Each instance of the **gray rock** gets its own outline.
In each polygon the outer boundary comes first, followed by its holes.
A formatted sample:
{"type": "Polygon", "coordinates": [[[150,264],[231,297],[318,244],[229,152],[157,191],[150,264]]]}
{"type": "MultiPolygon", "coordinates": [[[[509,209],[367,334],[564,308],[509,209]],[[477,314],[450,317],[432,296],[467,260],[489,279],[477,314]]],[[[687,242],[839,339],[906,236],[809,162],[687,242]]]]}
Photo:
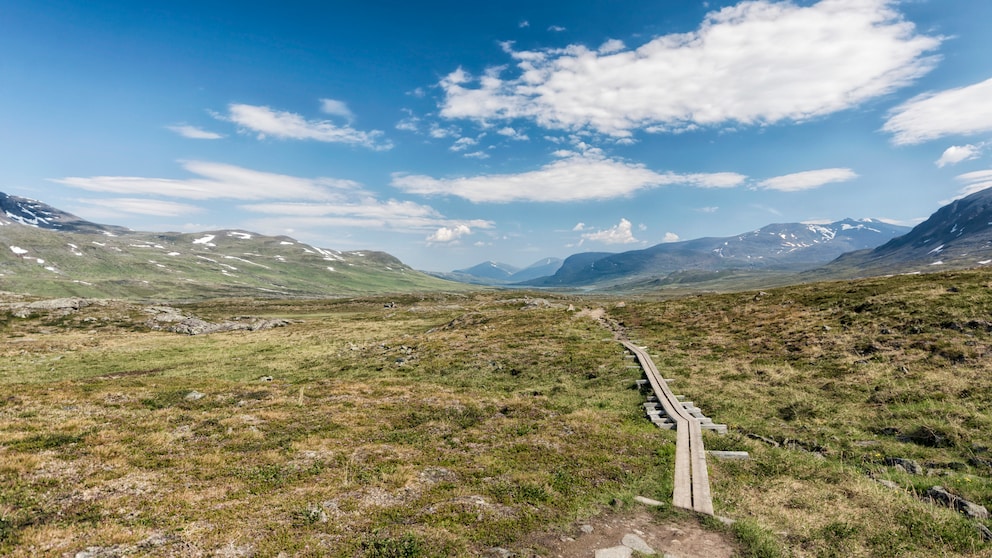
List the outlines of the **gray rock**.
{"type": "Polygon", "coordinates": [[[749,460],[750,458],[749,453],[745,451],[731,451],[711,450],[707,450],[705,454],[714,458],[724,460],[749,460]]]}
{"type": "Polygon", "coordinates": [[[513,558],[517,556],[517,554],[508,550],[504,548],[498,547],[493,547],[486,550],[484,554],[485,558],[513,558]]]}
{"type": "Polygon", "coordinates": [[[984,541],[992,541],[992,530],[980,523],[975,523],[976,528],[984,541]]]}
{"type": "Polygon", "coordinates": [[[648,555],[655,555],[656,553],[654,549],[649,545],[640,536],[630,533],[623,536],[622,541],[621,541],[623,545],[628,547],[637,552],[648,555]]]}
{"type": "Polygon", "coordinates": [[[925,474],[925,470],[916,460],[901,458],[887,458],[884,460],[885,465],[903,469],[905,472],[916,475],[920,475],[925,474]]]}
{"type": "Polygon", "coordinates": [[[652,499],[641,496],[635,496],[634,500],[645,505],[656,507],[663,507],[665,504],[662,502],[652,499]]]}
{"type": "Polygon", "coordinates": [[[881,485],[891,489],[898,489],[901,487],[893,481],[885,479],[874,479],[881,485]]]}
{"type": "Polygon", "coordinates": [[[27,304],[27,308],[42,310],[76,310],[89,305],[85,300],[77,298],[63,298],[59,299],[55,299],[32,302],[27,304]]]}
{"type": "Polygon", "coordinates": [[[632,548],[625,546],[619,546],[608,548],[595,550],[595,558],[631,558],[633,553],[632,548]]]}
{"type": "Polygon", "coordinates": [[[117,558],[123,556],[123,551],[119,546],[107,547],[97,547],[88,547],[85,549],[74,554],[74,558],[117,558]]]}
{"type": "Polygon", "coordinates": [[[926,497],[937,503],[955,509],[970,518],[974,519],[985,520],[989,518],[989,512],[985,507],[952,494],[941,486],[935,486],[926,491],[926,497]]]}
{"type": "Polygon", "coordinates": [[[184,399],[188,401],[196,401],[206,396],[204,393],[194,390],[185,395],[184,399]]]}
{"type": "Polygon", "coordinates": [[[745,435],[749,438],[761,441],[773,447],[778,447],[780,446],[779,442],[771,438],[760,435],[753,433],[748,433],[745,435]]]}
{"type": "Polygon", "coordinates": [[[580,526],[580,531],[583,533],[587,534],[591,534],[594,530],[594,529],[591,525],[585,524],[580,526]]]}

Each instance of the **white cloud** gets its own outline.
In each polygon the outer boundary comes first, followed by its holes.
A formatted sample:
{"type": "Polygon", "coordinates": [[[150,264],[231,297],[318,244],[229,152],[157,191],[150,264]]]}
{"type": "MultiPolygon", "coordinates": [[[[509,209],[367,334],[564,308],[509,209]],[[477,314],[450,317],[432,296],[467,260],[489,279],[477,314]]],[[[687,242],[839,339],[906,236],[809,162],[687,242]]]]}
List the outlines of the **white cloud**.
{"type": "Polygon", "coordinates": [[[956,177],[956,180],[964,184],[964,186],[954,198],[940,202],[943,206],[956,200],[960,199],[976,192],[984,190],[992,187],[992,169],[988,170],[978,171],[963,174],[956,177]]]}
{"type": "Polygon", "coordinates": [[[801,121],[846,109],[903,87],[932,69],[936,59],[926,55],[938,47],[943,38],[919,35],[912,24],[891,8],[892,0],[823,0],[807,7],[788,1],[754,0],[709,13],[697,31],[658,37],[632,50],[613,42],[604,43],[605,51],[593,51],[579,44],[557,49],[513,52],[512,45],[502,45],[516,61],[516,76],[503,77],[504,67],[490,68],[478,79],[459,68],[441,80],[441,116],[452,119],[471,119],[483,124],[500,119],[528,118],[547,128],[571,130],[588,129],[619,137],[629,136],[633,130],[680,131],[702,126],[770,124],[785,121],[801,121]]]}
{"type": "Polygon", "coordinates": [[[964,87],[919,96],[894,109],[881,130],[894,134],[892,140],[896,145],[916,144],[951,135],[967,135],[992,131],[992,105],[989,101],[992,97],[992,78],[982,82],[964,87]]]}
{"type": "Polygon", "coordinates": [[[583,222],[579,222],[573,227],[572,231],[581,231],[585,230],[586,226],[583,222]]]}
{"type": "Polygon", "coordinates": [[[558,25],[552,25],[548,27],[548,31],[557,32],[562,32],[566,30],[566,28],[558,25]]]}
{"type": "Polygon", "coordinates": [[[609,54],[623,50],[627,47],[622,41],[615,39],[610,39],[605,42],[598,48],[597,52],[601,54],[609,54]]]}
{"type": "Polygon", "coordinates": [[[953,165],[961,162],[978,158],[981,154],[984,144],[976,145],[969,144],[962,146],[951,146],[946,149],[941,156],[935,163],[938,167],[942,168],[947,165],[953,165]]]}
{"type": "Polygon", "coordinates": [[[464,157],[470,158],[483,159],[487,159],[491,156],[487,153],[482,151],[473,151],[475,152],[464,153],[464,157]]]}
{"type": "Polygon", "coordinates": [[[428,236],[426,240],[431,243],[450,243],[456,241],[463,236],[470,234],[472,232],[470,227],[464,224],[459,224],[452,227],[441,227],[428,236]]]}
{"type": "Polygon", "coordinates": [[[455,229],[460,225],[482,229],[492,228],[495,223],[485,220],[454,220],[446,218],[433,208],[419,204],[394,200],[383,201],[367,195],[360,197],[351,197],[339,203],[287,203],[283,202],[251,204],[240,206],[244,210],[268,216],[248,223],[262,230],[314,229],[330,227],[375,229],[403,233],[423,233],[443,227],[455,229]]]}
{"type": "Polygon", "coordinates": [[[413,114],[411,110],[404,107],[402,110],[407,116],[400,120],[395,126],[396,129],[410,132],[419,133],[421,119],[413,114]]]}
{"type": "MultiPolygon", "coordinates": [[[[136,195],[166,196],[196,200],[217,199],[231,199],[261,202],[239,205],[239,209],[267,216],[261,219],[246,222],[243,226],[276,234],[291,230],[333,227],[383,229],[399,232],[421,233],[446,227],[458,232],[461,226],[490,230],[495,224],[487,220],[449,220],[432,207],[408,201],[382,200],[355,181],[329,178],[304,178],[258,171],[230,165],[194,161],[183,163],[183,167],[197,177],[182,179],[101,176],[87,178],[75,177],[53,180],[61,184],[91,191],[136,195]]],[[[151,199],[121,198],[97,201],[101,205],[114,211],[161,216],[179,216],[200,211],[195,205],[151,199]]]]}
{"type": "Polygon", "coordinates": [[[328,200],[338,198],[341,191],[359,188],[359,184],[353,181],[330,178],[302,178],[253,170],[226,164],[196,161],[181,162],[183,168],[198,177],[181,179],[117,176],[71,177],[50,180],[57,183],[90,191],[134,195],[152,195],[201,200],[210,199],[231,199],[254,200],[279,198],[286,199],[328,200]]]}
{"type": "Polygon", "coordinates": [[[321,111],[326,114],[337,116],[340,116],[350,121],[354,120],[354,115],[345,102],[337,100],[324,98],[325,99],[320,99],[321,107],[321,111]]]}
{"type": "Polygon", "coordinates": [[[581,154],[563,151],[557,153],[561,158],[534,171],[512,174],[500,174],[455,178],[434,178],[429,176],[394,173],[391,185],[407,192],[422,195],[453,195],[475,202],[506,202],[519,201],[562,202],[616,198],[630,195],[639,190],[665,185],[680,184],[706,188],[729,187],[741,184],[747,177],[734,173],[690,174],[658,173],[638,164],[607,158],[594,149],[581,154]]]}
{"type": "Polygon", "coordinates": [[[706,207],[697,208],[699,209],[697,210],[703,213],[714,213],[718,211],[720,207],[716,206],[708,206],[706,207]]]}
{"type": "Polygon", "coordinates": [[[192,139],[220,139],[225,137],[221,134],[209,131],[190,125],[173,125],[169,126],[166,126],[166,128],[184,137],[192,139]]]}
{"type": "Polygon", "coordinates": [[[431,137],[437,139],[459,136],[461,132],[458,128],[453,126],[447,127],[443,127],[436,123],[431,123],[428,133],[431,137]]]}
{"type": "Polygon", "coordinates": [[[502,135],[514,140],[522,141],[529,140],[529,137],[525,133],[508,126],[497,130],[498,135],[502,135]]]}
{"type": "Polygon", "coordinates": [[[666,232],[662,240],[663,243],[669,243],[678,242],[680,239],[679,235],[671,232],[666,232]]]}
{"type": "Polygon", "coordinates": [[[518,25],[519,28],[526,28],[530,26],[530,25],[529,21],[525,20],[522,20],[518,25]]]}
{"type": "Polygon", "coordinates": [[[757,183],[758,188],[788,192],[792,192],[813,189],[831,183],[848,181],[858,177],[856,173],[850,169],[844,168],[830,168],[796,173],[770,178],[757,183]]]}
{"type": "Polygon", "coordinates": [[[622,217],[620,221],[617,225],[608,229],[582,234],[582,239],[607,244],[627,244],[639,242],[632,234],[632,225],[630,221],[622,217]]]}
{"type": "Polygon", "coordinates": [[[357,130],[349,126],[339,126],[333,122],[322,120],[308,120],[296,113],[274,110],[270,107],[241,104],[229,104],[229,115],[220,117],[234,123],[246,130],[257,133],[260,139],[269,136],[282,139],[311,140],[332,143],[343,143],[360,146],[376,150],[387,150],[392,148],[392,144],[387,140],[382,140],[383,132],[375,130],[369,132],[357,130]]]}
{"type": "MultiPolygon", "coordinates": [[[[160,200],[135,198],[106,198],[104,199],[87,199],[79,200],[80,203],[113,213],[124,213],[165,217],[175,217],[202,212],[203,209],[194,205],[160,200]]],[[[87,215],[93,215],[93,211],[87,211],[87,215]]]]}
{"type": "Polygon", "coordinates": [[[464,151],[478,144],[478,140],[468,137],[462,137],[455,141],[454,144],[449,147],[449,150],[456,152],[464,151]]]}

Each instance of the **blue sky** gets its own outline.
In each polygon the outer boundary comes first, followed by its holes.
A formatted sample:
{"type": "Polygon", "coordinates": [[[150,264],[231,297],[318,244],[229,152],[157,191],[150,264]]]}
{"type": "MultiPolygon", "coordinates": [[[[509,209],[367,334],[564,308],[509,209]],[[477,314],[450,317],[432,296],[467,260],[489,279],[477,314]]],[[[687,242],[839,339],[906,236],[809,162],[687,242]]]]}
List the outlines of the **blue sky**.
{"type": "Polygon", "coordinates": [[[732,235],[774,223],[872,217],[912,226],[955,197],[992,185],[992,3],[985,0],[856,0],[788,1],[604,0],[469,2],[146,2],[7,0],[0,8],[0,192],[35,198],[91,220],[143,230],[195,232],[231,228],[291,236],[327,249],[384,249],[420,269],[451,270],[491,259],[523,266],[547,256],[563,257],[580,251],[624,251],[680,239],[732,235]]]}

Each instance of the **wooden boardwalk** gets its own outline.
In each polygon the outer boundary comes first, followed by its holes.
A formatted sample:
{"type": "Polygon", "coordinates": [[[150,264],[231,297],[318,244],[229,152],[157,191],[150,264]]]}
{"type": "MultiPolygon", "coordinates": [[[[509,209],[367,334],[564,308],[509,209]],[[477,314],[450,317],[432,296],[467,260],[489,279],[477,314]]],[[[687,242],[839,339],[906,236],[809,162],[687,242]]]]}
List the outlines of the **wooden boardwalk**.
{"type": "Polygon", "coordinates": [[[691,414],[675,396],[645,350],[623,339],[622,344],[634,354],[644,372],[651,387],[668,417],[675,421],[677,440],[673,505],[682,508],[709,515],[714,514],[707,469],[705,452],[702,439],[700,420],[691,414]]]}

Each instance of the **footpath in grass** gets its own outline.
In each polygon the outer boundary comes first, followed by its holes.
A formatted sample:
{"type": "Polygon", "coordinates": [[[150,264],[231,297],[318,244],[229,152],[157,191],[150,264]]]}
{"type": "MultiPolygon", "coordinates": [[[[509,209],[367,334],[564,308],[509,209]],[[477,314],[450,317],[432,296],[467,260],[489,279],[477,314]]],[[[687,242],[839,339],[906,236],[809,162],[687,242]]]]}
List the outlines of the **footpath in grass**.
{"type": "Polygon", "coordinates": [[[94,307],[58,316],[9,317],[4,324],[5,395],[0,400],[0,555],[57,556],[85,551],[147,555],[177,555],[450,556],[478,555],[494,548],[508,548],[522,556],[542,553],[529,535],[567,528],[582,517],[631,508],[635,494],[666,499],[671,491],[672,439],[640,417],[641,394],[632,388],[638,372],[628,368],[622,349],[596,321],[568,310],[569,302],[480,295],[437,300],[418,299],[264,303],[232,302],[227,315],[221,303],[186,309],[212,319],[253,313],[292,319],[287,327],[255,332],[232,332],[193,337],[142,329],[143,316],[128,325],[119,308],[94,307]]]}

